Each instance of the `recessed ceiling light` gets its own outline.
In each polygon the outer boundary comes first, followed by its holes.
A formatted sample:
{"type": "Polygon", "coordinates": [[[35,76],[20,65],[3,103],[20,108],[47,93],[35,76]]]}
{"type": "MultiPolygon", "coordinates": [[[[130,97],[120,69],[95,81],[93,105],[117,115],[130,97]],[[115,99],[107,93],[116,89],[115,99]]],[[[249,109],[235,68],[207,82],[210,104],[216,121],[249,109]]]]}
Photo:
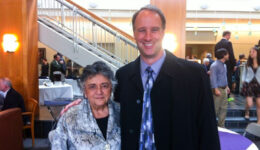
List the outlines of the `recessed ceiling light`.
{"type": "Polygon", "coordinates": [[[199,7],[203,10],[209,9],[208,8],[208,4],[203,4],[199,7]]]}
{"type": "Polygon", "coordinates": [[[95,1],[90,1],[89,3],[89,7],[94,8],[96,8],[98,6],[97,3],[93,2],[95,1]]]}

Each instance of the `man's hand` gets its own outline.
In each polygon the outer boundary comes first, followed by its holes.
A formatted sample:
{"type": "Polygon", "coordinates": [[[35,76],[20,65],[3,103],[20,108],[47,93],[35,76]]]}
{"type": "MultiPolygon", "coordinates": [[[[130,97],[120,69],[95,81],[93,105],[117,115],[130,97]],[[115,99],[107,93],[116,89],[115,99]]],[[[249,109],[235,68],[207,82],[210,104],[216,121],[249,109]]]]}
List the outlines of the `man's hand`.
{"type": "Polygon", "coordinates": [[[68,111],[69,108],[76,105],[80,104],[82,100],[80,99],[76,99],[78,100],[75,100],[71,103],[65,106],[65,108],[60,112],[60,116],[61,116],[67,111],[68,111]]]}
{"type": "Polygon", "coordinates": [[[217,89],[219,88],[215,88],[215,95],[217,96],[221,96],[221,92],[217,89]]]}
{"type": "Polygon", "coordinates": [[[230,94],[230,90],[228,86],[227,89],[227,94],[230,94]]]}

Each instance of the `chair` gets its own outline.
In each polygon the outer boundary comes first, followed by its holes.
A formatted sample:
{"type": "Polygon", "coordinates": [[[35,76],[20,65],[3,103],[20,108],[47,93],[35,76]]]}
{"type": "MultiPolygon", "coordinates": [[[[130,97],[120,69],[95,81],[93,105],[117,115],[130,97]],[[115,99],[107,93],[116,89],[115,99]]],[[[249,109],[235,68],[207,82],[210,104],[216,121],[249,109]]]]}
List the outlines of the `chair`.
{"type": "Polygon", "coordinates": [[[249,134],[253,135],[257,137],[260,137],[260,125],[256,123],[252,123],[248,124],[243,135],[246,136],[246,133],[251,133],[249,134]]]}
{"type": "Polygon", "coordinates": [[[32,98],[31,97],[28,101],[27,109],[25,110],[28,112],[24,112],[23,111],[22,116],[30,116],[30,122],[28,125],[27,123],[23,126],[23,130],[30,128],[31,128],[32,144],[33,147],[34,145],[34,139],[35,141],[34,132],[34,122],[36,107],[38,106],[38,102],[34,99],[32,98]]]}
{"type": "Polygon", "coordinates": [[[12,108],[1,111],[0,112],[0,150],[23,150],[23,144],[22,131],[23,125],[21,113],[21,109],[19,108],[12,108]]]}
{"type": "Polygon", "coordinates": [[[60,71],[54,71],[53,74],[53,82],[57,82],[62,81],[60,82],[65,82],[65,78],[64,74],[60,71]]]}

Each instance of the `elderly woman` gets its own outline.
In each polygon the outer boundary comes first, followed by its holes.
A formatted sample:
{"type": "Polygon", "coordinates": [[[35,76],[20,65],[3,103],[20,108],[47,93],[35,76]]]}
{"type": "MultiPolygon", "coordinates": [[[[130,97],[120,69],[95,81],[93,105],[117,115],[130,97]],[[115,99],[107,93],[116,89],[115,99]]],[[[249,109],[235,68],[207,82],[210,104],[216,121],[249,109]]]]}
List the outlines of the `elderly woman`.
{"type": "Polygon", "coordinates": [[[83,75],[81,77],[81,82],[85,98],[81,103],[75,106],[70,108],[67,112],[63,114],[58,123],[57,128],[49,133],[49,137],[52,147],[52,149],[57,150],[67,150],[65,149],[76,150],[119,150],[121,145],[120,137],[119,116],[120,109],[119,104],[115,102],[110,100],[111,94],[113,88],[114,78],[113,73],[110,69],[105,63],[101,62],[96,62],[92,65],[87,65],[84,69],[83,75]]]}

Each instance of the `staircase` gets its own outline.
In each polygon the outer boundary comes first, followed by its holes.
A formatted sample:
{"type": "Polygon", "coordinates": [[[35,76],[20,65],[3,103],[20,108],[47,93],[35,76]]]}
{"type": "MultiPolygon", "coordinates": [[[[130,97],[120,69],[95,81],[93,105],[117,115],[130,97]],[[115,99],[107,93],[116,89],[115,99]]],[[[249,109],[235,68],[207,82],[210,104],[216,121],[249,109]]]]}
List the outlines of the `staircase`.
{"type": "Polygon", "coordinates": [[[252,122],[256,122],[257,120],[256,109],[255,107],[251,108],[250,113],[250,120],[246,120],[244,119],[244,115],[245,111],[244,110],[245,102],[245,98],[239,95],[234,95],[235,99],[233,102],[229,102],[229,104],[226,118],[225,125],[226,128],[236,132],[240,134],[243,134],[248,124],[252,122]]]}
{"type": "Polygon", "coordinates": [[[60,53],[82,66],[86,66],[87,64],[91,64],[96,61],[104,61],[110,66],[112,70],[116,70],[123,65],[136,59],[139,54],[137,47],[132,36],[119,29],[107,21],[99,17],[87,10],[81,7],[69,0],[38,0],[38,17],[39,41],[60,53]]]}

